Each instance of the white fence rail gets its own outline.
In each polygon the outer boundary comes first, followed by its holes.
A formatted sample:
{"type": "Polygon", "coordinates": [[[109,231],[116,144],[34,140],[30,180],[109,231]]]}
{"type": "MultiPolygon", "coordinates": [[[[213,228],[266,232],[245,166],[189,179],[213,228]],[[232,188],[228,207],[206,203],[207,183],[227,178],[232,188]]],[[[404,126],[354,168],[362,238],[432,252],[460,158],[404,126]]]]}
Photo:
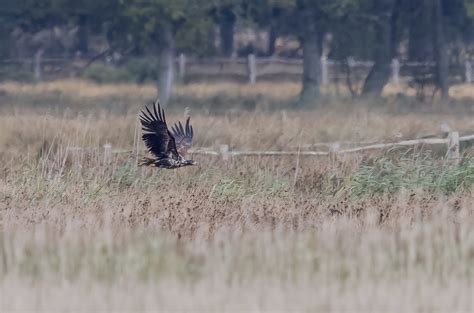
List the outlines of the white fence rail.
{"type": "MultiPolygon", "coordinates": [[[[182,54],[176,59],[178,74],[182,81],[198,76],[238,77],[243,80],[247,80],[250,84],[254,84],[257,80],[275,76],[301,75],[303,72],[303,63],[301,59],[292,59],[272,57],[262,58],[258,58],[252,54],[245,58],[225,58],[197,59],[189,58],[182,54]]],[[[343,62],[328,59],[324,57],[321,60],[321,81],[324,86],[336,80],[342,80],[348,70],[356,78],[365,78],[375,62],[369,61],[360,61],[350,58],[343,62]]],[[[434,68],[435,64],[432,62],[418,63],[420,62],[406,62],[402,63],[398,60],[394,59],[391,64],[391,81],[396,84],[399,84],[402,76],[410,77],[415,69],[425,69],[434,68]]],[[[472,68],[471,62],[467,61],[462,65],[458,66],[452,65],[451,69],[456,75],[460,75],[465,82],[471,83],[473,79],[472,68]]]]}
{"type": "Polygon", "coordinates": [[[352,148],[341,149],[340,144],[336,142],[329,145],[331,151],[230,151],[227,145],[222,145],[218,151],[215,151],[207,149],[196,149],[189,152],[192,154],[196,154],[221,156],[226,155],[226,157],[251,156],[324,156],[328,156],[336,154],[345,154],[361,152],[372,150],[380,150],[398,147],[426,145],[434,145],[445,144],[447,147],[447,158],[459,158],[459,146],[460,142],[474,140],[474,134],[460,137],[458,132],[450,132],[447,138],[432,138],[408,140],[398,142],[373,144],[352,148]]]}
{"type": "MultiPolygon", "coordinates": [[[[181,53],[175,60],[175,67],[180,81],[187,81],[202,77],[207,78],[213,77],[222,78],[235,78],[253,84],[260,80],[277,77],[285,78],[299,76],[303,73],[303,63],[301,59],[296,59],[273,57],[260,58],[252,54],[245,58],[210,58],[206,59],[189,57],[181,53]]],[[[55,78],[63,76],[77,76],[94,61],[98,61],[102,58],[97,58],[92,61],[80,59],[43,58],[41,52],[30,60],[0,60],[0,64],[5,65],[19,63],[31,65],[37,79],[44,77],[55,78]]],[[[321,60],[321,83],[325,85],[338,80],[342,81],[349,71],[355,80],[364,79],[374,64],[372,61],[362,61],[349,58],[344,61],[331,60],[324,57],[321,60]]],[[[396,84],[400,83],[402,77],[412,77],[414,72],[421,69],[431,69],[436,65],[432,62],[421,63],[417,62],[404,62],[394,59],[391,65],[391,81],[396,84]]],[[[470,60],[461,65],[451,65],[450,70],[451,75],[462,76],[462,80],[470,84],[473,80],[473,69],[470,60]]],[[[110,58],[103,57],[106,63],[112,62],[110,58]]]]}
{"type": "MultiPolygon", "coordinates": [[[[210,148],[196,148],[188,150],[190,155],[205,155],[218,157],[225,161],[235,157],[250,157],[255,156],[259,157],[272,156],[298,156],[321,157],[330,157],[330,156],[364,152],[374,150],[380,150],[401,147],[437,145],[446,145],[446,159],[457,163],[460,158],[460,142],[469,141],[474,141],[474,134],[462,136],[459,136],[459,132],[454,131],[449,133],[446,138],[427,138],[398,141],[400,142],[369,144],[357,147],[347,148],[341,148],[341,142],[315,144],[329,147],[329,151],[263,151],[241,150],[230,150],[228,145],[220,145],[218,150],[210,148]]],[[[103,146],[105,155],[120,154],[127,154],[137,153],[137,151],[123,150],[114,150],[109,143],[103,146]]],[[[78,147],[70,147],[69,150],[74,151],[83,151],[90,149],[78,147]]]]}

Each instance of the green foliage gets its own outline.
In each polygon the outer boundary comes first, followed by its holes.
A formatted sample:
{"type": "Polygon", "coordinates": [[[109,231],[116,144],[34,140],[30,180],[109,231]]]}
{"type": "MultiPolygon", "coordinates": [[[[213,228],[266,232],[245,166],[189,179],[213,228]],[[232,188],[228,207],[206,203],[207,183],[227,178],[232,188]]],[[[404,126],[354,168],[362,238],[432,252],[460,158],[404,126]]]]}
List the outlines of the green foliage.
{"type": "Polygon", "coordinates": [[[32,30],[37,30],[59,23],[63,20],[64,16],[61,11],[60,2],[59,0],[46,0],[42,1],[28,0],[23,0],[7,1],[1,5],[3,6],[2,15],[6,18],[13,18],[11,28],[21,25],[24,28],[32,30]]]}
{"type": "Polygon", "coordinates": [[[31,82],[35,81],[31,68],[22,66],[9,65],[7,66],[1,66],[0,69],[0,81],[10,81],[27,82],[31,82]]]}
{"type": "Polygon", "coordinates": [[[136,58],[132,59],[125,65],[125,69],[129,76],[130,81],[137,83],[143,83],[149,81],[155,81],[158,77],[158,62],[155,58],[148,57],[144,58],[136,58]]]}
{"type": "Polygon", "coordinates": [[[15,23],[13,15],[14,2],[11,0],[5,0],[0,3],[0,25],[3,25],[0,28],[0,43],[1,41],[0,50],[0,58],[7,57],[9,52],[8,50],[10,42],[9,41],[10,33],[15,23]]]}
{"type": "Polygon", "coordinates": [[[474,0],[465,0],[464,2],[466,10],[468,16],[472,18],[473,16],[474,18],[474,0]]]}
{"type": "Polygon", "coordinates": [[[245,178],[238,178],[238,177],[222,179],[213,186],[211,194],[213,197],[233,200],[242,198],[255,196],[270,197],[285,197],[289,195],[289,182],[285,179],[276,177],[268,173],[256,173],[255,177],[245,178]]]}
{"type": "Polygon", "coordinates": [[[89,191],[82,197],[82,202],[85,204],[89,203],[94,200],[98,198],[102,193],[103,195],[104,190],[103,190],[105,186],[103,185],[93,185],[89,187],[89,191]]]}
{"type": "MultiPolygon", "coordinates": [[[[247,24],[266,29],[272,27],[280,34],[289,34],[300,36],[305,32],[328,31],[334,35],[332,50],[336,57],[345,58],[349,52],[355,57],[370,57],[372,46],[376,45],[372,27],[385,17],[377,9],[379,3],[391,3],[387,0],[236,0],[218,0],[214,1],[196,0],[59,0],[3,0],[0,4],[1,40],[17,26],[34,31],[57,25],[85,23],[89,29],[99,33],[105,30],[111,46],[129,51],[147,52],[155,44],[159,49],[162,31],[169,28],[176,37],[176,48],[181,51],[196,53],[201,56],[215,53],[212,39],[209,35],[213,31],[220,7],[230,8],[238,18],[240,24],[247,24]]],[[[474,14],[474,2],[470,0],[443,0],[443,7],[449,25],[457,29],[452,32],[470,29],[470,19],[474,14]]],[[[425,11],[421,1],[402,0],[404,9],[402,16],[403,23],[408,25],[413,11],[421,10],[425,11]]],[[[403,31],[405,37],[407,32],[403,31]]]]}
{"type": "Polygon", "coordinates": [[[209,25],[201,22],[209,5],[207,2],[198,0],[153,0],[149,1],[139,0],[120,0],[120,10],[121,19],[116,19],[113,27],[118,27],[121,31],[116,38],[117,40],[124,39],[136,46],[136,48],[141,50],[158,45],[158,50],[162,44],[168,44],[163,33],[170,31],[175,35],[182,29],[189,29],[192,27],[195,31],[201,27],[206,27],[209,25]]]}
{"type": "Polygon", "coordinates": [[[353,176],[350,187],[353,195],[358,196],[369,196],[374,194],[395,193],[403,189],[408,190],[415,190],[420,189],[432,192],[441,192],[450,194],[467,190],[474,185],[474,158],[470,158],[466,160],[458,167],[450,166],[446,164],[442,164],[428,157],[411,159],[402,159],[397,161],[384,157],[374,161],[373,164],[361,166],[353,176]]]}
{"type": "Polygon", "coordinates": [[[148,58],[132,58],[124,66],[117,66],[100,63],[93,64],[84,71],[83,78],[90,80],[97,83],[120,83],[124,82],[139,83],[154,81],[158,78],[158,63],[156,59],[147,57],[148,58]]]}
{"type": "Polygon", "coordinates": [[[138,181],[137,173],[137,169],[135,165],[130,162],[127,162],[117,169],[115,175],[116,182],[121,186],[125,187],[129,187],[133,185],[134,183],[138,181]]]}
{"type": "Polygon", "coordinates": [[[92,81],[98,83],[113,83],[130,82],[134,80],[131,75],[126,68],[121,67],[117,67],[101,63],[97,63],[90,66],[84,71],[83,76],[84,78],[92,81]]]}
{"type": "Polygon", "coordinates": [[[212,37],[214,30],[214,24],[209,16],[201,16],[190,16],[177,32],[176,37],[176,50],[184,53],[197,55],[199,57],[213,55],[216,53],[216,48],[214,44],[214,38],[212,37]]]}

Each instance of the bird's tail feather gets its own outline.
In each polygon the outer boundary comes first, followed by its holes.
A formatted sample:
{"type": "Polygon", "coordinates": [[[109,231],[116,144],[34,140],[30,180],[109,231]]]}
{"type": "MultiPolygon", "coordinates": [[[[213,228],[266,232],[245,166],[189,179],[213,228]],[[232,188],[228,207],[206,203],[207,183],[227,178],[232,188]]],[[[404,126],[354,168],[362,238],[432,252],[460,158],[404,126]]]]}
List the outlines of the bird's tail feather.
{"type": "Polygon", "coordinates": [[[151,166],[155,164],[155,159],[149,158],[147,157],[145,157],[141,159],[138,162],[138,166],[151,166]]]}

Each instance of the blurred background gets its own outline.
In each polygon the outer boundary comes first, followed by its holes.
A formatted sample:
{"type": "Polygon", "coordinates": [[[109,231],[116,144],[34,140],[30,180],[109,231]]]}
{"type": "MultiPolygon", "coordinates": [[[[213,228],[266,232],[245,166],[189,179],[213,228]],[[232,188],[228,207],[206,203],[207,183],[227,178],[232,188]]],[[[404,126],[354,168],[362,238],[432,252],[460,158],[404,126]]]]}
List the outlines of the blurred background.
{"type": "Polygon", "coordinates": [[[432,102],[434,98],[448,99],[450,86],[472,83],[473,33],[474,2],[470,0],[256,0],[132,0],[128,1],[112,0],[3,0],[0,5],[0,41],[0,80],[27,82],[56,80],[66,78],[81,78],[100,83],[155,83],[160,93],[161,100],[165,105],[173,95],[174,85],[206,81],[254,84],[261,82],[292,82],[298,84],[298,90],[292,93],[292,106],[314,107],[321,103],[321,97],[332,95],[355,98],[380,96],[385,92],[412,97],[421,102],[432,102]]]}

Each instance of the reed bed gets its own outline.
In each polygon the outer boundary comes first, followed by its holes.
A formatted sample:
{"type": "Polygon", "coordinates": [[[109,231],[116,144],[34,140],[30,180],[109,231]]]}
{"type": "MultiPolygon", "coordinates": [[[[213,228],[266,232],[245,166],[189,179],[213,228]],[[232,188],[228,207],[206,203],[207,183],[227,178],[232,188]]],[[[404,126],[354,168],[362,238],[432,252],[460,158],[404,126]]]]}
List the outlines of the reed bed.
{"type": "MultiPolygon", "coordinates": [[[[2,311],[185,311],[298,311],[469,312],[473,310],[472,295],[474,291],[474,162],[470,142],[463,147],[463,157],[458,167],[443,161],[444,148],[420,147],[329,158],[293,157],[246,157],[224,161],[217,157],[195,156],[200,166],[171,171],[137,167],[137,159],[144,153],[137,121],[138,110],[155,95],[151,86],[97,86],[79,80],[31,85],[0,84],[0,307],[2,311]],[[102,147],[105,143],[127,152],[109,155],[102,147]]],[[[193,105],[192,101],[186,100],[183,106],[169,107],[168,122],[184,118],[184,105],[189,107],[196,134],[195,145],[214,148],[227,143],[233,149],[304,149],[311,143],[339,141],[387,141],[437,134],[442,123],[462,132],[473,131],[474,123],[471,116],[451,113],[425,113],[397,114],[364,106],[345,110],[235,110],[227,108],[218,114],[193,105]]],[[[205,97],[229,90],[238,97],[254,92],[279,98],[297,93],[298,86],[286,86],[279,94],[271,84],[248,87],[221,84],[217,86],[180,86],[176,92],[205,97]]]]}

